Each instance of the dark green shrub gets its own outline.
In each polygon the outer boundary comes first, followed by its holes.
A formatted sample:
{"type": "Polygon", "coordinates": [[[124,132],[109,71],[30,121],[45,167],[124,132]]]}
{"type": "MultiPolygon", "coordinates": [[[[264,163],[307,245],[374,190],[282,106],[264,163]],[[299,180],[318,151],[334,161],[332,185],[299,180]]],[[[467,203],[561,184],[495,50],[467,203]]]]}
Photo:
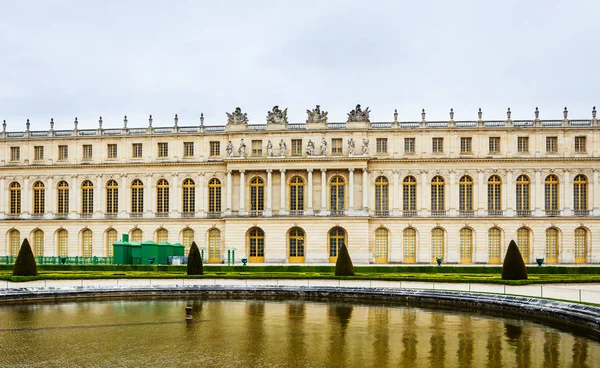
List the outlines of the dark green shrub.
{"type": "Polygon", "coordinates": [[[189,253],[188,257],[187,268],[187,275],[203,275],[203,269],[202,258],[198,247],[195,242],[192,242],[189,253]]]}
{"type": "Polygon", "coordinates": [[[25,238],[22,243],[13,269],[13,276],[37,276],[37,265],[34,256],[27,238],[25,238]]]}
{"type": "Polygon", "coordinates": [[[353,265],[345,243],[342,244],[339,250],[335,268],[335,276],[354,276],[355,274],[353,265]]]}
{"type": "Polygon", "coordinates": [[[511,240],[504,261],[502,269],[502,280],[526,280],[528,277],[527,270],[524,263],[522,256],[514,240],[511,240]]]}

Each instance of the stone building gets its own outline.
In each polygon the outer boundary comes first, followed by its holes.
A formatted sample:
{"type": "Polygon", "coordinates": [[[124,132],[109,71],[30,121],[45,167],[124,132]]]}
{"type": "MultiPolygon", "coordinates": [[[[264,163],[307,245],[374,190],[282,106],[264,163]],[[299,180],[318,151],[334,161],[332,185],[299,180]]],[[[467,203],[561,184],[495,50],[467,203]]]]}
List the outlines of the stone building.
{"type": "Polygon", "coordinates": [[[319,107],[307,111],[307,123],[288,123],[287,111],[276,106],[267,113],[266,124],[251,125],[240,107],[227,116],[226,126],[205,126],[203,116],[198,126],[179,126],[177,116],[170,127],[153,127],[151,116],[147,128],[128,128],[126,116],[122,129],[103,129],[101,118],[97,129],[79,129],[77,119],[72,130],[58,130],[30,131],[7,132],[5,123],[0,139],[0,232],[5,240],[0,249],[0,255],[16,255],[22,239],[28,237],[37,256],[111,256],[113,242],[124,233],[135,241],[149,240],[179,242],[188,247],[193,239],[207,252],[206,262],[217,263],[226,258],[226,250],[236,248],[236,261],[245,258],[258,263],[334,263],[340,243],[347,242],[354,263],[433,263],[439,256],[447,263],[501,263],[510,239],[517,241],[526,262],[535,263],[535,258],[544,258],[546,263],[600,263],[600,250],[596,249],[600,230],[600,183],[599,179],[600,131],[594,107],[591,120],[569,120],[566,107],[561,120],[541,120],[537,108],[533,120],[512,120],[509,108],[506,120],[484,120],[480,109],[477,121],[455,121],[452,110],[448,121],[427,121],[424,109],[421,121],[401,122],[395,112],[393,122],[369,122],[369,111],[358,106],[349,113],[346,122],[328,122],[328,114],[319,107]]]}

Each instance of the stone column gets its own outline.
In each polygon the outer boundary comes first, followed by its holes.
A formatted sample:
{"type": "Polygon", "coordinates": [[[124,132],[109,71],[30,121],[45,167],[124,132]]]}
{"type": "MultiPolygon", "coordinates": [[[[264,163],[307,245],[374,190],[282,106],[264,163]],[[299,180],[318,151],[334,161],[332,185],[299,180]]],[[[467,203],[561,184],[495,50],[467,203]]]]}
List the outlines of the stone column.
{"type": "Polygon", "coordinates": [[[7,199],[9,195],[5,190],[5,177],[3,176],[1,177],[0,178],[0,218],[4,218],[5,213],[7,212],[6,205],[6,199],[7,199]]]}
{"type": "Polygon", "coordinates": [[[280,169],[281,178],[280,185],[280,204],[279,215],[286,215],[286,208],[285,210],[286,202],[286,179],[285,172],[286,174],[286,169],[280,169]]]}
{"type": "MultiPolygon", "coordinates": [[[[47,182],[46,190],[45,193],[45,197],[46,201],[44,218],[48,219],[52,219],[55,212],[55,205],[56,191],[54,187],[54,180],[53,176],[49,176],[47,182]]],[[[2,193],[2,184],[0,184],[0,193],[2,193]]],[[[0,204],[0,214],[3,212],[0,204]]],[[[0,183],[4,180],[0,179],[0,183]]]]}
{"type": "MultiPolygon", "coordinates": [[[[593,181],[590,186],[591,190],[590,196],[592,207],[592,215],[597,216],[600,214],[600,192],[599,173],[597,169],[594,169],[593,174],[593,181]]],[[[3,179],[1,182],[0,183],[3,183],[3,179]]]]}
{"type": "Polygon", "coordinates": [[[503,190],[502,194],[503,202],[503,207],[506,212],[506,216],[514,216],[514,207],[515,205],[514,200],[515,186],[513,176],[513,170],[506,170],[506,179],[503,185],[503,190]]]}
{"type": "Polygon", "coordinates": [[[145,213],[144,217],[154,217],[154,212],[157,210],[156,205],[156,193],[154,189],[154,185],[153,178],[151,174],[147,174],[146,179],[145,191],[144,195],[145,199],[144,201],[145,213]]]}
{"type": "Polygon", "coordinates": [[[478,170],[477,189],[477,195],[475,199],[476,207],[475,207],[479,216],[485,216],[486,214],[487,203],[486,188],[487,188],[486,181],[484,177],[484,170],[480,169],[478,170]]]}
{"type": "Polygon", "coordinates": [[[81,191],[77,184],[77,176],[72,174],[71,178],[71,182],[69,188],[69,217],[73,219],[78,218],[79,207],[78,206],[78,199],[81,193],[81,191]]]}
{"type": "Polygon", "coordinates": [[[400,195],[401,191],[400,178],[400,174],[399,170],[393,170],[393,189],[392,200],[393,198],[392,211],[393,215],[396,216],[400,215],[401,211],[400,208],[401,204],[400,195]]]}
{"type": "Polygon", "coordinates": [[[118,198],[119,218],[126,218],[128,213],[130,210],[130,199],[131,195],[130,192],[130,188],[128,191],[128,182],[126,174],[121,174],[121,182],[118,189],[118,198]]]}
{"type": "Polygon", "coordinates": [[[348,170],[349,174],[349,178],[348,179],[349,183],[348,190],[349,194],[348,195],[348,212],[353,215],[354,209],[354,178],[353,171],[354,173],[354,168],[349,168],[348,170]]]}
{"type": "Polygon", "coordinates": [[[266,198],[266,211],[265,215],[268,216],[272,216],[272,169],[268,169],[266,170],[267,174],[267,186],[266,191],[267,189],[266,198]]]}
{"type": "Polygon", "coordinates": [[[180,213],[183,209],[182,208],[182,198],[179,192],[179,185],[178,174],[171,174],[171,180],[169,194],[169,217],[180,217],[180,213]]]}
{"type": "Polygon", "coordinates": [[[327,214],[327,202],[326,204],[327,198],[327,169],[321,169],[321,206],[320,215],[322,216],[326,216],[327,214]]]}
{"type": "Polygon", "coordinates": [[[198,173],[197,178],[198,183],[197,188],[195,192],[195,209],[196,217],[200,217],[198,215],[202,213],[203,214],[207,212],[207,208],[206,204],[207,202],[205,193],[206,189],[206,179],[204,173],[198,173]]]}
{"type": "Polygon", "coordinates": [[[570,170],[566,169],[564,171],[564,176],[562,188],[561,192],[562,194],[562,202],[560,200],[558,204],[562,204],[563,209],[562,216],[570,216],[572,213],[572,202],[573,198],[572,191],[572,187],[570,175],[570,170]]]}
{"type": "Polygon", "coordinates": [[[541,172],[539,169],[535,169],[535,177],[533,185],[531,185],[531,191],[532,207],[535,211],[534,216],[543,216],[544,204],[544,186],[543,182],[541,178],[541,172]]]}
{"type": "Polygon", "coordinates": [[[420,210],[419,216],[428,216],[430,212],[430,207],[431,183],[427,179],[427,170],[421,170],[421,176],[417,187],[421,197],[420,204],[420,210]]]}
{"type": "Polygon", "coordinates": [[[312,215],[314,214],[313,207],[313,179],[312,175],[314,169],[311,168],[307,169],[307,209],[306,214],[308,215],[312,215]]]}
{"type": "MultiPolygon", "coordinates": [[[[362,202],[362,209],[365,214],[368,215],[369,211],[369,206],[368,199],[369,195],[368,174],[368,169],[363,167],[362,172],[363,170],[362,177],[362,189],[363,193],[362,202]]],[[[389,193],[388,195],[388,202],[389,200],[389,193]]]]}
{"type": "Polygon", "coordinates": [[[25,218],[29,218],[32,212],[32,201],[33,195],[32,191],[30,187],[30,180],[28,176],[24,176],[23,185],[21,193],[21,212],[25,218]]]}
{"type": "Polygon", "coordinates": [[[102,218],[104,213],[106,209],[104,205],[105,191],[105,186],[103,182],[103,177],[100,175],[96,175],[96,182],[94,190],[94,209],[93,213],[94,218],[102,218]]]}
{"type": "Polygon", "coordinates": [[[245,170],[240,170],[240,176],[239,197],[239,213],[240,215],[244,215],[246,214],[245,203],[245,170]]]}
{"type": "Polygon", "coordinates": [[[456,216],[458,212],[458,208],[457,204],[458,194],[456,178],[456,174],[455,170],[450,170],[450,183],[448,189],[447,195],[446,196],[449,200],[449,210],[448,215],[452,217],[456,216]]]}
{"type": "Polygon", "coordinates": [[[232,171],[228,169],[227,173],[226,200],[226,215],[231,215],[232,209],[232,171]]]}

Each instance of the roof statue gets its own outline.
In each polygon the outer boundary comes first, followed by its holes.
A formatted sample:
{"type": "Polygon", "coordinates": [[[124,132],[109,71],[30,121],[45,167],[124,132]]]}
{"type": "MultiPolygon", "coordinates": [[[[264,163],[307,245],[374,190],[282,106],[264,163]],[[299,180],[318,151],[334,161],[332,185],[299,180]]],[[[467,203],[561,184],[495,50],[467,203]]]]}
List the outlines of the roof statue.
{"type": "Polygon", "coordinates": [[[247,113],[242,113],[241,109],[240,107],[236,107],[234,112],[230,114],[231,113],[226,113],[228,118],[228,124],[238,125],[241,124],[247,124],[248,120],[247,113]]]}
{"type": "Polygon", "coordinates": [[[364,111],[361,108],[360,104],[357,104],[355,109],[349,112],[347,122],[370,122],[369,117],[369,115],[370,111],[368,106],[364,111]]]}
{"type": "Polygon", "coordinates": [[[328,112],[326,111],[321,111],[320,106],[321,105],[316,105],[316,108],[311,111],[312,110],[306,110],[308,115],[306,122],[307,123],[327,123],[328,117],[328,112]]]}
{"type": "Polygon", "coordinates": [[[267,124],[286,124],[288,123],[287,112],[287,108],[283,110],[279,110],[279,106],[275,105],[272,109],[272,111],[268,111],[267,114],[267,124]]]}

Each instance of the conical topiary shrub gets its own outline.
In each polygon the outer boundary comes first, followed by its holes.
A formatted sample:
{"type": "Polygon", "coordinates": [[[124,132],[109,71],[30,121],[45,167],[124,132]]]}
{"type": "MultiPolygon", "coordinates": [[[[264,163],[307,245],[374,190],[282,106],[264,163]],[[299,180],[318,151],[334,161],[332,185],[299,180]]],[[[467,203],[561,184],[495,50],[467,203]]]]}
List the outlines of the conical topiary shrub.
{"type": "Polygon", "coordinates": [[[335,276],[354,276],[354,267],[347,249],[345,243],[342,243],[341,247],[339,248],[338,255],[335,268],[335,276]]]}
{"type": "Polygon", "coordinates": [[[511,240],[504,261],[502,269],[502,280],[524,280],[528,279],[527,270],[521,254],[514,240],[511,240]]]}
{"type": "Polygon", "coordinates": [[[187,268],[187,275],[203,275],[203,269],[202,258],[198,247],[195,242],[192,242],[189,253],[188,257],[187,268]]]}
{"type": "Polygon", "coordinates": [[[26,237],[23,241],[16,260],[13,270],[13,276],[37,276],[37,267],[35,259],[31,247],[26,237]]]}

